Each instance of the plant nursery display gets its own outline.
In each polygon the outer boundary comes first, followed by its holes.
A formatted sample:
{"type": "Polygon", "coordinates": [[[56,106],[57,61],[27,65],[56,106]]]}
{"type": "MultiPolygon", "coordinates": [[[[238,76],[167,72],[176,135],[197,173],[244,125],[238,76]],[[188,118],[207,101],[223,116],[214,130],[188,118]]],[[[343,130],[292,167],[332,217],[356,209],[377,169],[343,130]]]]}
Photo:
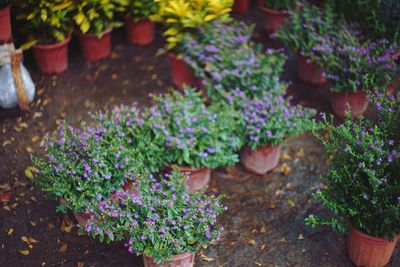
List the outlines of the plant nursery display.
{"type": "Polygon", "coordinates": [[[263,27],[267,34],[272,35],[276,33],[285,23],[289,17],[291,12],[297,9],[298,4],[298,0],[258,0],[259,6],[263,13],[264,17],[263,27]]]}
{"type": "Polygon", "coordinates": [[[143,45],[147,45],[153,42],[154,38],[155,24],[148,18],[152,15],[156,14],[158,10],[158,4],[153,0],[134,0],[132,1],[127,1],[124,7],[125,9],[124,13],[126,17],[127,39],[132,44],[143,45]]]}
{"type": "Polygon", "coordinates": [[[11,4],[11,0],[0,0],[0,44],[3,43],[10,41],[12,39],[11,24],[10,16],[11,4]]]}
{"type": "Polygon", "coordinates": [[[109,57],[111,53],[111,33],[114,28],[122,25],[122,23],[115,20],[114,18],[116,13],[124,11],[124,4],[127,0],[106,0],[102,1],[94,0],[74,0],[74,9],[73,20],[79,30],[77,34],[84,58],[89,61],[97,61],[109,57]]]}
{"type": "Polygon", "coordinates": [[[24,25],[22,30],[28,35],[28,40],[27,47],[33,46],[33,52],[37,67],[42,73],[49,74],[63,73],[68,67],[68,45],[71,39],[71,35],[73,28],[72,22],[70,18],[73,5],[72,1],[57,0],[53,1],[41,0],[30,0],[26,1],[20,1],[18,7],[18,18],[24,25]]]}
{"type": "Polygon", "coordinates": [[[232,104],[234,100],[233,94],[237,95],[242,93],[246,98],[261,97],[268,91],[275,91],[280,93],[282,88],[286,88],[286,84],[280,81],[279,77],[283,70],[283,66],[286,58],[284,54],[279,51],[268,49],[265,53],[260,46],[253,44],[250,40],[254,26],[248,26],[244,23],[234,22],[228,25],[220,22],[214,22],[201,28],[198,35],[194,36],[190,35],[185,37],[180,48],[185,60],[195,72],[196,76],[200,77],[204,81],[204,85],[207,91],[208,97],[215,101],[225,101],[232,104]]]}
{"type": "MultiPolygon", "coordinates": [[[[237,116],[232,107],[218,103],[206,108],[200,95],[191,88],[186,88],[182,93],[176,92],[172,92],[162,96],[153,96],[154,105],[146,110],[144,116],[144,127],[148,127],[152,132],[154,137],[153,141],[156,147],[160,147],[164,148],[164,152],[162,156],[163,166],[168,166],[177,165],[184,171],[190,173],[188,181],[189,191],[192,192],[201,189],[207,185],[211,174],[211,170],[220,166],[229,166],[239,161],[237,153],[241,145],[239,136],[235,133],[235,128],[237,116]]],[[[153,153],[149,148],[145,153],[153,153]]]]}
{"type": "Polygon", "coordinates": [[[240,154],[240,160],[245,169],[252,173],[261,175],[266,173],[276,167],[279,161],[282,144],[288,136],[296,136],[304,132],[312,129],[314,125],[313,118],[315,114],[314,110],[303,108],[300,106],[292,106],[287,99],[280,95],[276,95],[267,92],[263,98],[247,99],[243,98],[241,110],[244,123],[243,131],[244,147],[240,154]]]}
{"type": "Polygon", "coordinates": [[[167,43],[166,50],[170,51],[170,55],[172,78],[176,85],[181,86],[185,84],[189,86],[194,86],[198,84],[192,72],[182,59],[182,55],[176,52],[176,47],[180,45],[185,35],[189,33],[195,33],[198,27],[209,23],[212,21],[217,20],[226,22],[231,20],[229,13],[233,4],[233,0],[212,0],[196,1],[174,0],[155,0],[159,5],[159,12],[151,17],[152,20],[163,24],[166,30],[163,34],[166,38],[167,43]]]}
{"type": "Polygon", "coordinates": [[[142,255],[145,267],[158,266],[189,266],[193,266],[194,258],[199,249],[219,240],[223,228],[215,226],[217,216],[221,214],[224,210],[220,197],[211,196],[198,192],[189,195],[185,182],[185,176],[175,169],[170,175],[156,177],[145,175],[137,175],[137,186],[129,192],[118,192],[114,198],[102,198],[97,201],[93,202],[89,211],[93,214],[84,229],[90,236],[99,238],[108,242],[119,241],[125,241],[129,252],[142,255]]]}
{"type": "Polygon", "coordinates": [[[45,148],[46,154],[44,158],[34,157],[33,160],[37,169],[37,184],[46,195],[48,197],[55,200],[61,201],[56,210],[63,212],[71,210],[80,217],[88,216],[83,212],[87,209],[89,201],[102,197],[106,198],[111,196],[116,191],[134,178],[133,168],[138,166],[131,157],[131,148],[124,146],[123,137],[107,140],[107,130],[104,128],[95,128],[82,123],[79,129],[65,124],[54,139],[48,139],[45,148]]]}
{"type": "Polygon", "coordinates": [[[328,174],[321,176],[324,186],[313,195],[315,199],[320,200],[322,204],[334,212],[334,216],[329,219],[322,218],[312,215],[305,222],[314,226],[318,224],[326,224],[341,232],[350,231],[348,238],[348,258],[358,266],[383,266],[388,263],[397,241],[400,230],[400,183],[398,178],[400,169],[400,147],[397,136],[395,140],[391,139],[395,134],[394,130],[398,130],[400,119],[400,106],[398,100],[391,96],[384,96],[374,95],[372,99],[374,99],[378,117],[376,122],[361,117],[355,122],[349,114],[343,124],[336,126],[330,119],[325,119],[325,124],[329,135],[327,140],[316,134],[321,140],[327,152],[334,157],[328,174]]]}

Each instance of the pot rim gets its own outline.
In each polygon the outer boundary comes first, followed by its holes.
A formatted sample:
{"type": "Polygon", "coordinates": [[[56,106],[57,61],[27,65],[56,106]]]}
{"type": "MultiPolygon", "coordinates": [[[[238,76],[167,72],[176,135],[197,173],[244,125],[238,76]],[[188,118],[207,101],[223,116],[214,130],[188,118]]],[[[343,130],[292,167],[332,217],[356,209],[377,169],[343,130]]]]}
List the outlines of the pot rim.
{"type": "Polygon", "coordinates": [[[196,172],[207,171],[211,171],[211,168],[205,167],[196,168],[188,166],[175,164],[170,164],[169,166],[168,164],[168,169],[172,170],[174,166],[177,166],[180,170],[182,172],[196,172]]]}
{"type": "Polygon", "coordinates": [[[273,10],[266,7],[262,0],[258,0],[258,2],[260,9],[266,13],[269,13],[278,16],[287,16],[291,13],[290,12],[289,10],[273,10]]]}
{"type": "Polygon", "coordinates": [[[392,241],[384,239],[385,238],[372,236],[366,233],[365,232],[354,227],[353,227],[351,231],[355,232],[355,233],[363,238],[363,239],[376,243],[390,244],[397,243],[399,236],[395,237],[392,241]]]}
{"type": "Polygon", "coordinates": [[[11,5],[8,5],[0,9],[0,17],[3,17],[9,15],[11,7],[11,5]]]}
{"type": "MultiPolygon", "coordinates": [[[[195,255],[195,253],[191,252],[183,252],[183,253],[176,255],[174,255],[172,259],[174,260],[172,261],[177,261],[182,259],[187,258],[193,255],[195,255]]],[[[142,255],[147,258],[150,259],[154,258],[152,257],[150,257],[146,255],[143,253],[142,255]]]]}
{"type": "Polygon", "coordinates": [[[358,95],[360,94],[366,97],[367,99],[367,96],[364,89],[359,89],[355,91],[345,91],[339,92],[331,91],[331,95],[334,96],[346,95],[344,96],[352,95],[358,95]]]}
{"type": "Polygon", "coordinates": [[[76,35],[79,37],[84,37],[100,39],[104,37],[106,35],[110,34],[113,30],[113,28],[109,28],[109,29],[104,30],[102,34],[102,37],[98,38],[96,34],[94,33],[90,33],[90,32],[83,34],[82,32],[78,31],[75,32],[75,36],[76,35]]]}
{"type": "Polygon", "coordinates": [[[34,45],[33,49],[34,48],[44,50],[50,50],[58,48],[68,44],[71,40],[71,35],[69,35],[64,41],[53,44],[40,44],[34,45]]]}

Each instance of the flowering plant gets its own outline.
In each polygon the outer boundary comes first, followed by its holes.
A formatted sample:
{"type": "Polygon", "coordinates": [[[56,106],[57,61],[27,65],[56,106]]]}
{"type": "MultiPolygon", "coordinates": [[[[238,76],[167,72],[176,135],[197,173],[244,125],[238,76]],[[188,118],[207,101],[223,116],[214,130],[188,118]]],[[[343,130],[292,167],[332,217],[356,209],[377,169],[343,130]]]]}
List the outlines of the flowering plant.
{"type": "Polygon", "coordinates": [[[314,125],[312,118],[315,114],[314,110],[302,108],[301,106],[293,106],[286,100],[281,96],[270,94],[266,94],[263,98],[259,99],[243,100],[241,111],[243,115],[244,127],[243,138],[244,136],[244,143],[249,146],[253,150],[265,145],[276,145],[282,143],[286,137],[298,135],[308,130],[311,130],[314,125]]]}
{"type": "Polygon", "coordinates": [[[287,11],[295,9],[298,3],[298,1],[296,0],[262,0],[263,3],[265,7],[266,7],[269,9],[279,11],[287,11]]]}
{"type": "Polygon", "coordinates": [[[105,0],[101,1],[95,0],[74,0],[74,12],[73,19],[80,32],[83,34],[90,33],[94,33],[100,38],[106,30],[121,26],[123,24],[114,20],[115,12],[123,12],[126,4],[128,0],[105,0]]]}
{"type": "Polygon", "coordinates": [[[85,209],[89,201],[96,198],[99,195],[106,197],[110,196],[112,192],[124,185],[127,181],[133,178],[133,167],[136,165],[131,157],[130,151],[119,138],[112,140],[106,140],[107,132],[105,128],[94,128],[82,123],[81,128],[77,129],[67,125],[63,126],[55,139],[48,139],[46,145],[46,154],[44,158],[34,157],[33,160],[38,170],[37,185],[51,198],[57,200],[63,199],[62,203],[56,209],[65,213],[68,208],[78,213],[85,209]]]}
{"type": "Polygon", "coordinates": [[[176,45],[181,43],[184,34],[193,31],[198,27],[208,23],[214,20],[229,21],[230,17],[229,13],[233,4],[233,0],[199,0],[195,1],[179,0],[153,0],[158,3],[160,8],[157,14],[151,16],[151,19],[157,22],[164,24],[167,29],[163,34],[167,39],[168,44],[166,49],[173,49],[176,45]]]}
{"type": "Polygon", "coordinates": [[[150,17],[152,15],[156,14],[158,10],[159,6],[158,3],[153,0],[132,0],[130,1],[125,2],[127,3],[123,3],[125,9],[124,14],[131,19],[135,21],[141,20],[141,19],[150,17]]]}
{"type": "Polygon", "coordinates": [[[263,52],[261,46],[254,45],[250,40],[254,27],[238,22],[227,24],[219,22],[214,22],[201,28],[196,36],[186,36],[180,48],[184,56],[184,60],[190,65],[195,72],[197,76],[203,78],[209,97],[215,101],[223,100],[231,103],[235,99],[232,95],[244,95],[249,98],[256,97],[261,97],[265,92],[270,91],[282,92],[286,87],[286,84],[280,81],[279,77],[283,71],[283,65],[285,61],[285,55],[272,49],[268,49],[267,53],[263,52]]]}
{"type": "Polygon", "coordinates": [[[171,174],[157,179],[153,177],[139,176],[137,187],[127,192],[118,192],[113,198],[103,199],[93,202],[92,208],[88,210],[92,215],[84,230],[92,237],[99,237],[102,242],[105,238],[107,242],[125,240],[130,253],[143,254],[149,257],[153,257],[156,263],[168,263],[172,261],[172,256],[187,252],[196,253],[200,248],[219,240],[223,228],[215,227],[216,217],[223,212],[224,208],[220,202],[221,197],[207,196],[202,191],[189,195],[186,186],[185,176],[175,169],[171,174]]]}
{"type": "Polygon", "coordinates": [[[346,220],[348,219],[352,226],[372,236],[383,237],[389,240],[394,238],[400,233],[400,181],[399,177],[400,165],[400,143],[392,139],[394,132],[388,126],[394,126],[395,119],[399,123],[399,102],[391,96],[378,102],[378,112],[381,119],[385,119],[385,121],[378,120],[377,124],[362,118],[354,122],[350,115],[345,122],[338,127],[330,120],[324,120],[330,137],[326,140],[318,135],[329,154],[333,156],[332,166],[328,174],[322,177],[325,186],[312,196],[321,201],[323,205],[334,211],[335,216],[330,219],[319,218],[312,215],[305,222],[314,226],[318,224],[327,224],[342,232],[346,231],[346,220]],[[386,107],[379,107],[381,105],[386,107]]]}
{"type": "Polygon", "coordinates": [[[43,44],[53,44],[64,41],[71,33],[73,29],[72,21],[70,17],[73,4],[72,0],[56,0],[52,1],[44,0],[30,0],[26,1],[21,1],[17,2],[18,15],[16,19],[23,21],[23,31],[28,34],[34,39],[24,46],[28,47],[38,43],[43,44]]]}
{"type": "Polygon", "coordinates": [[[240,147],[240,140],[235,132],[236,118],[236,114],[232,108],[227,105],[220,104],[216,104],[210,107],[206,107],[201,97],[192,89],[186,88],[183,93],[174,92],[161,96],[153,96],[154,105],[146,111],[144,116],[145,124],[152,133],[153,139],[153,143],[164,150],[163,157],[164,165],[171,164],[175,164],[184,165],[195,168],[205,167],[210,168],[215,168],[219,166],[228,166],[237,162],[238,158],[237,151],[240,147]]]}

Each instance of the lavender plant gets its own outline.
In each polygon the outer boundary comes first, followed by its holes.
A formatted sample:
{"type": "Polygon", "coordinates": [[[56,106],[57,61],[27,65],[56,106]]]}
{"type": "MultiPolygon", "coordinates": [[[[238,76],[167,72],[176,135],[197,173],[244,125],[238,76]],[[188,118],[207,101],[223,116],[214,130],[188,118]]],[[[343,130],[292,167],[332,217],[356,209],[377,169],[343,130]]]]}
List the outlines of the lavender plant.
{"type": "Polygon", "coordinates": [[[334,217],[329,219],[319,218],[313,215],[306,219],[306,223],[314,227],[318,224],[324,224],[332,226],[336,230],[345,232],[348,226],[352,226],[372,236],[383,237],[389,240],[395,239],[400,231],[400,182],[399,178],[400,164],[400,144],[398,139],[392,140],[395,134],[394,130],[400,127],[394,123],[399,121],[399,101],[387,95],[386,99],[382,97],[375,103],[378,109],[379,119],[376,124],[364,118],[354,121],[349,115],[343,124],[338,127],[330,120],[324,120],[330,137],[326,141],[318,135],[328,153],[334,157],[331,168],[328,174],[322,177],[325,186],[313,195],[315,199],[320,200],[322,204],[334,212],[334,217]],[[391,129],[391,125],[396,127],[391,129]]]}
{"type": "Polygon", "coordinates": [[[283,70],[283,66],[285,59],[284,54],[268,48],[267,53],[263,52],[261,46],[254,45],[250,40],[254,27],[239,22],[235,22],[230,24],[224,24],[220,22],[214,22],[210,25],[207,25],[199,30],[200,34],[185,36],[181,49],[185,61],[193,68],[197,76],[203,78],[209,97],[215,101],[226,101],[232,104],[233,94],[244,94],[247,98],[260,97],[267,91],[275,91],[279,94],[286,88],[286,84],[282,82],[279,78],[283,70]]]}
{"type": "Polygon", "coordinates": [[[43,158],[36,157],[32,158],[38,170],[37,178],[36,180],[37,184],[48,197],[57,200],[63,199],[62,203],[57,207],[58,211],[66,212],[68,208],[75,212],[82,212],[87,206],[88,202],[100,196],[108,197],[128,181],[133,178],[133,169],[136,165],[134,161],[131,157],[131,150],[118,138],[111,140],[107,140],[107,130],[104,128],[95,128],[82,123],[81,128],[75,128],[66,124],[61,128],[56,138],[47,140],[45,149],[46,153],[43,158]]]}
{"type": "Polygon", "coordinates": [[[236,120],[236,113],[232,108],[227,105],[217,103],[209,107],[206,107],[200,95],[190,88],[186,88],[183,93],[174,92],[161,96],[153,96],[154,105],[146,110],[144,117],[146,126],[152,133],[154,145],[163,149],[163,155],[162,157],[163,165],[174,164],[185,165],[191,167],[198,168],[202,167],[213,168],[232,165],[238,161],[237,151],[240,147],[240,139],[235,132],[236,120]]]}
{"type": "Polygon", "coordinates": [[[196,253],[201,248],[220,239],[223,228],[215,226],[217,217],[223,212],[224,208],[220,202],[221,197],[209,196],[199,192],[189,195],[185,186],[187,177],[183,176],[179,171],[175,170],[169,175],[158,177],[138,176],[137,187],[128,192],[118,192],[114,198],[100,198],[92,203],[92,207],[88,210],[92,215],[84,230],[92,237],[97,237],[108,242],[124,240],[130,253],[143,254],[149,257],[154,257],[156,263],[167,263],[172,262],[172,256],[187,252],[196,253]]]}
{"type": "Polygon", "coordinates": [[[275,96],[271,94],[267,94],[261,99],[243,100],[241,112],[243,117],[244,125],[244,143],[249,146],[253,150],[265,145],[276,145],[282,143],[286,137],[292,136],[296,136],[308,130],[311,130],[314,125],[313,118],[315,114],[314,110],[303,108],[300,106],[293,106],[283,96],[275,96]]]}

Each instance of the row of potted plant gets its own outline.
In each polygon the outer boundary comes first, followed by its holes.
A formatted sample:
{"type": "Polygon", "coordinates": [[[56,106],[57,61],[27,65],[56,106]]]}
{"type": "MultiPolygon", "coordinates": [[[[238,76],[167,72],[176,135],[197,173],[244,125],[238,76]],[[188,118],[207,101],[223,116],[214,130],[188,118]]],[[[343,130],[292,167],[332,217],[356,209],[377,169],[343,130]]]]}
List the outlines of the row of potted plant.
{"type": "Polygon", "coordinates": [[[137,0],[133,1],[119,0],[98,1],[92,0],[79,1],[71,0],[66,1],[60,0],[52,1],[42,0],[16,1],[15,6],[17,18],[23,26],[22,30],[28,37],[28,42],[23,46],[25,49],[33,46],[33,52],[38,68],[42,73],[49,74],[64,72],[68,66],[68,45],[71,39],[71,34],[75,32],[81,47],[82,54],[85,59],[91,61],[97,61],[108,57],[111,53],[111,33],[114,28],[123,25],[121,21],[125,20],[128,41],[132,44],[146,45],[154,41],[154,23],[147,19],[159,9],[156,2],[152,0],[137,0]],[[123,18],[118,20],[117,16],[123,18]]]}

